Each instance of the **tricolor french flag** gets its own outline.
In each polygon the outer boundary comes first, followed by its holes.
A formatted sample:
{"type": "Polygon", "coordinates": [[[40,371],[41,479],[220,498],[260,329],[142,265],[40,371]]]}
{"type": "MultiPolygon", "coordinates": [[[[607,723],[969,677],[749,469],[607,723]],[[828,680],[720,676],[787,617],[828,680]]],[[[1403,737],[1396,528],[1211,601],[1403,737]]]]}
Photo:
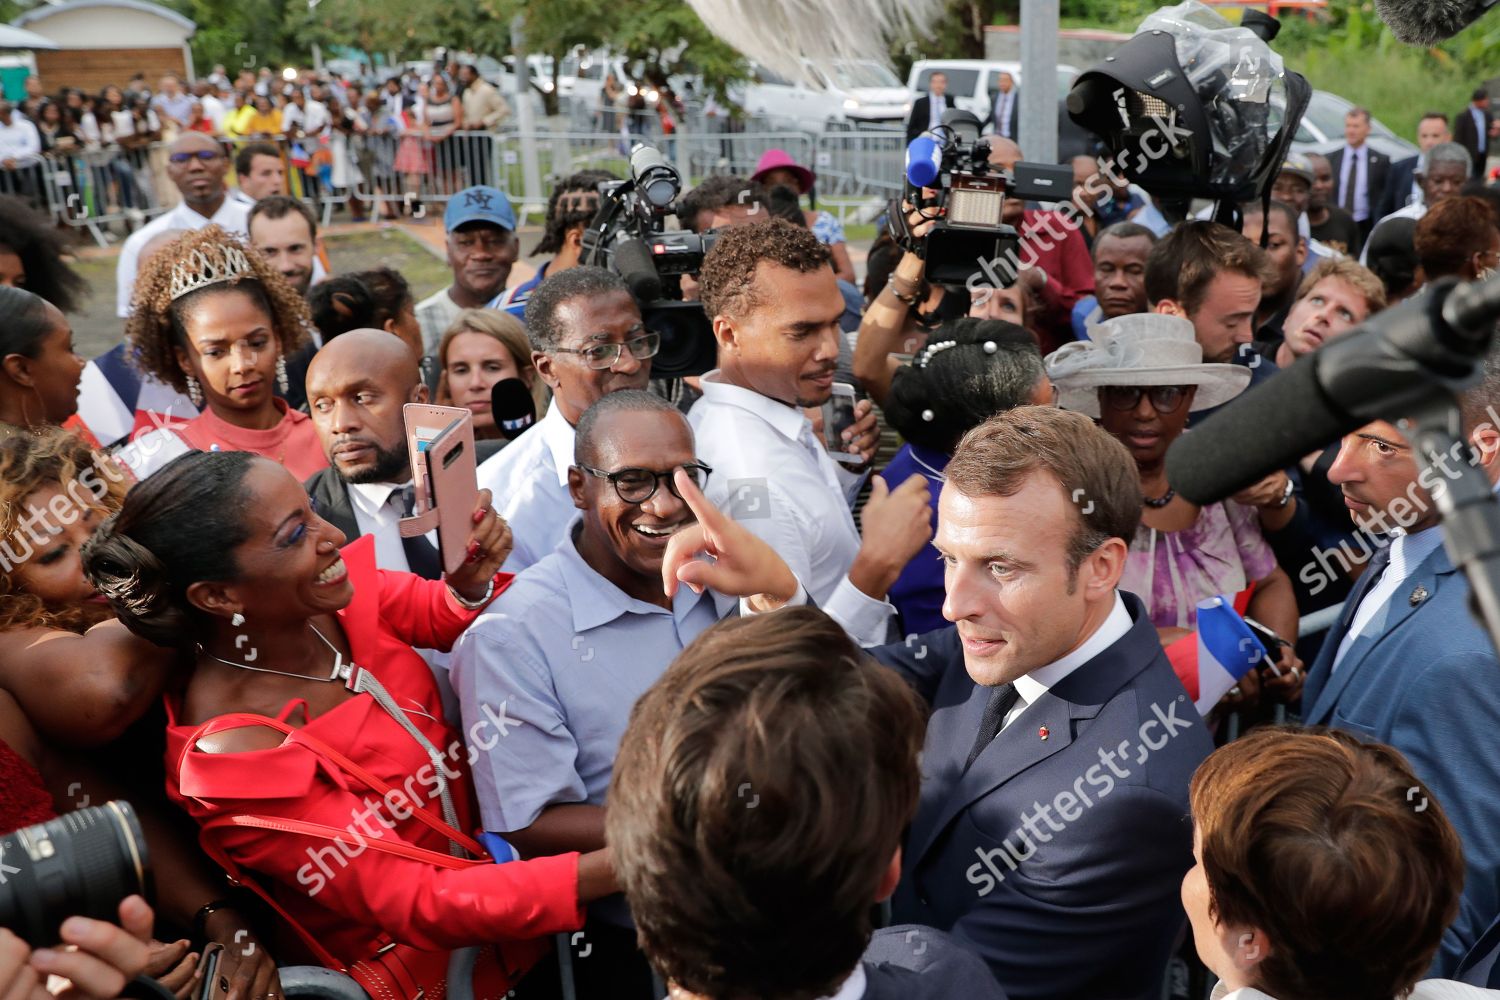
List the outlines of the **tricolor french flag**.
{"type": "Polygon", "coordinates": [[[1201,716],[1206,716],[1220,699],[1246,674],[1267,656],[1265,648],[1248,627],[1235,606],[1237,602],[1226,596],[1220,595],[1200,601],[1197,606],[1197,630],[1171,644],[1166,651],[1176,673],[1192,697],[1201,716]]]}

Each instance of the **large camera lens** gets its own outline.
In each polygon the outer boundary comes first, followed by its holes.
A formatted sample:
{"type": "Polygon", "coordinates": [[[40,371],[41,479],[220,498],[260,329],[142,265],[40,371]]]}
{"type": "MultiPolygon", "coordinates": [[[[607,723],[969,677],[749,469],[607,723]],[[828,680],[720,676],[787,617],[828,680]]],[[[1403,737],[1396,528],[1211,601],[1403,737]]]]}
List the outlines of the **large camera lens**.
{"type": "Polygon", "coordinates": [[[112,801],[104,805],[86,808],[0,837],[0,924],[36,948],[57,943],[61,922],[76,915],[117,922],[119,901],[130,895],[147,893],[149,862],[144,836],[132,807],[126,801],[112,801]]]}
{"type": "Polygon", "coordinates": [[[700,375],[717,367],[717,344],[701,303],[667,300],[642,305],[643,321],[646,328],[661,335],[660,351],[652,360],[652,378],[671,378],[700,375]]]}

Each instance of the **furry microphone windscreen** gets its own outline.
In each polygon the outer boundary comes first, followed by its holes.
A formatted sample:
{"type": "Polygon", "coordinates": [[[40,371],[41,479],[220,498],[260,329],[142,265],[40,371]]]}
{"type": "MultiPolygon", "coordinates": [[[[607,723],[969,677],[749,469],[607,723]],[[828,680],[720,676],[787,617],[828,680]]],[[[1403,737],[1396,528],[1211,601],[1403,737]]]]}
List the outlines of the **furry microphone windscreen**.
{"type": "Polygon", "coordinates": [[[1486,10],[1494,7],[1493,0],[1487,3],[1482,0],[1374,0],[1378,16],[1387,24],[1398,39],[1406,44],[1428,46],[1455,35],[1479,17],[1486,10]]]}
{"type": "Polygon", "coordinates": [[[826,66],[830,61],[846,59],[871,60],[888,65],[891,42],[927,36],[944,9],[944,0],[688,0],[709,31],[753,61],[779,75],[796,80],[808,80],[804,59],[826,66]]]}

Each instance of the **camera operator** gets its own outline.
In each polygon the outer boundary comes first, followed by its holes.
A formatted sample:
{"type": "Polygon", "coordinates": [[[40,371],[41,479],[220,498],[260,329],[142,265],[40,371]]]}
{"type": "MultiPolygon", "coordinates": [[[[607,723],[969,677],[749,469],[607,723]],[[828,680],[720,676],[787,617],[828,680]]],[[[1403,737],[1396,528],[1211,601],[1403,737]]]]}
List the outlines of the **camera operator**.
{"type": "Polygon", "coordinates": [[[131,895],[119,904],[119,925],[74,915],[61,924],[60,942],[68,947],[33,949],[9,929],[0,928],[0,995],[9,1000],[109,1000],[119,996],[127,984],[147,969],[154,916],[150,906],[139,896],[131,895]],[[46,987],[49,975],[65,978],[72,984],[61,994],[50,993],[46,987]]]}

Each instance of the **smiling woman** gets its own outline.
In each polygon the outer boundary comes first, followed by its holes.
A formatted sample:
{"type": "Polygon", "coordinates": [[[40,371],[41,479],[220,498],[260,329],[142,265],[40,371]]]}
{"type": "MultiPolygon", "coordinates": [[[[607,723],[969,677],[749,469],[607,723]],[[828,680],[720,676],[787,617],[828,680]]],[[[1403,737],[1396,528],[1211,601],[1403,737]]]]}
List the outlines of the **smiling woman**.
{"type": "Polygon", "coordinates": [[[215,225],[188,234],[152,256],[137,279],[135,309],[127,324],[127,337],[142,369],[206,407],[196,418],[173,430],[162,429],[141,437],[124,455],[138,477],[144,478],[187,450],[249,451],[273,459],[303,480],[328,464],[310,420],[277,397],[272,387],[287,391],[286,357],[307,345],[310,324],[305,305],[283,278],[257,253],[215,225]]]}

